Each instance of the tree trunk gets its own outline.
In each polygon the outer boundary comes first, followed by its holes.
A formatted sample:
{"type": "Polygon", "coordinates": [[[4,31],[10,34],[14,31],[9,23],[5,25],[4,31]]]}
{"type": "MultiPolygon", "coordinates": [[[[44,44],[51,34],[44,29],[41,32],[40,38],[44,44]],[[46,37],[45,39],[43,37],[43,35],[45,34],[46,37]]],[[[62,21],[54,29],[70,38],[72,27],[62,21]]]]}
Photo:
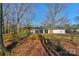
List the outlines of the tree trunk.
{"type": "Polygon", "coordinates": [[[17,23],[17,35],[19,32],[19,23],[17,23]]]}
{"type": "Polygon", "coordinates": [[[0,3],[0,55],[4,55],[4,47],[2,34],[3,34],[3,28],[2,30],[3,26],[3,21],[2,14],[3,16],[2,11],[2,3],[0,3]]]}

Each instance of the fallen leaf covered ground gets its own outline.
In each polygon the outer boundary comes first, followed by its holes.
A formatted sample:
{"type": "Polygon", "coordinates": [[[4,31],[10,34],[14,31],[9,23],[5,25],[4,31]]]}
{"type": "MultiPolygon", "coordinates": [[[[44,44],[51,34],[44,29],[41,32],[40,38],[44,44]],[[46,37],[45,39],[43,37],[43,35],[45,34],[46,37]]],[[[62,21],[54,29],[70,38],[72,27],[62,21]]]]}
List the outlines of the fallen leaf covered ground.
{"type": "Polygon", "coordinates": [[[79,55],[79,44],[76,42],[64,40],[59,41],[61,42],[61,46],[67,51],[70,53],[75,55],[79,55]]]}
{"type": "Polygon", "coordinates": [[[19,42],[15,48],[11,50],[12,55],[19,56],[44,56],[48,55],[45,50],[41,43],[38,35],[30,35],[29,37],[24,39],[20,42],[19,42]]]}

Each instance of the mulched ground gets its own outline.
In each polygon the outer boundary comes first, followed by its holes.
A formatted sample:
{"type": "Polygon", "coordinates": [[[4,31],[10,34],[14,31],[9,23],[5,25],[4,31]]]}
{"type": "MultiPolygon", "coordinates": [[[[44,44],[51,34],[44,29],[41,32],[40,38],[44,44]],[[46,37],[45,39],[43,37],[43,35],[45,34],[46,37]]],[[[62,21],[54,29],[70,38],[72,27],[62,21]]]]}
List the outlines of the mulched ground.
{"type": "MultiPolygon", "coordinates": [[[[48,54],[45,50],[41,42],[40,43],[40,39],[38,35],[34,34],[32,35],[31,35],[27,38],[25,38],[19,42],[16,46],[17,47],[12,48],[11,51],[11,55],[16,56],[48,56],[48,54]]],[[[60,42],[60,43],[62,47],[63,48],[67,51],[72,54],[77,55],[79,56],[79,43],[71,41],[65,39],[61,39],[60,42]]],[[[9,41],[11,42],[5,43],[5,47],[11,44],[13,41],[9,41]]]]}
{"type": "Polygon", "coordinates": [[[75,55],[79,55],[79,44],[77,42],[69,41],[63,39],[62,41],[61,39],[61,45],[64,49],[70,53],[75,55]]]}
{"type": "Polygon", "coordinates": [[[11,50],[12,55],[15,56],[47,56],[48,55],[41,43],[40,40],[40,38],[36,35],[33,35],[29,36],[29,37],[24,39],[20,42],[18,43],[16,47],[11,50]]]}

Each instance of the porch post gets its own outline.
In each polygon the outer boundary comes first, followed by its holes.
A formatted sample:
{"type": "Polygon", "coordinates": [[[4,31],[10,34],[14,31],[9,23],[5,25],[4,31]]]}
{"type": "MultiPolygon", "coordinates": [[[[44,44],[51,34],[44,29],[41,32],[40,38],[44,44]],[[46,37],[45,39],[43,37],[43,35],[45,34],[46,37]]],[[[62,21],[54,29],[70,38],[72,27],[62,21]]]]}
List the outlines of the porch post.
{"type": "Polygon", "coordinates": [[[43,34],[45,34],[45,30],[43,28],[43,34]]]}
{"type": "Polygon", "coordinates": [[[35,34],[35,29],[33,29],[33,33],[35,34]]]}

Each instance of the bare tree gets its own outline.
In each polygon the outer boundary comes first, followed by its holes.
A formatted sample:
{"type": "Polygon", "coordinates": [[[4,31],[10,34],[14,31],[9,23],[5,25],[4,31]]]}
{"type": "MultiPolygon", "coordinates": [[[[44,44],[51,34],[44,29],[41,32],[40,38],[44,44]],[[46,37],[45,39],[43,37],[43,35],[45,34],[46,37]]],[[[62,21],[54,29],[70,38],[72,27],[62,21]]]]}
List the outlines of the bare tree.
{"type": "MultiPolygon", "coordinates": [[[[32,5],[30,4],[15,4],[15,11],[16,15],[15,13],[16,17],[15,20],[16,18],[17,29],[17,33],[19,33],[20,23],[20,22],[23,18],[23,17],[25,14],[27,18],[27,14],[29,11],[32,5]]],[[[30,14],[28,14],[28,15],[29,15],[30,14]]],[[[29,21],[30,21],[30,20],[29,19],[29,21]]]]}
{"type": "Polygon", "coordinates": [[[47,4],[47,10],[48,16],[47,14],[47,19],[49,19],[51,29],[52,28],[54,28],[56,26],[60,19],[61,18],[60,13],[64,11],[62,10],[64,10],[66,5],[64,4],[58,4],[54,3],[56,4],[47,4]],[[59,14],[59,18],[58,16],[59,14]]]}
{"type": "Polygon", "coordinates": [[[35,17],[35,10],[34,6],[31,6],[31,7],[27,13],[27,14],[23,16],[25,25],[25,27],[31,27],[33,25],[32,22],[35,17]]]}
{"type": "Polygon", "coordinates": [[[6,7],[3,7],[3,14],[4,26],[4,33],[9,33],[10,31],[9,26],[10,26],[9,22],[10,24],[10,17],[9,19],[10,13],[10,4],[4,4],[2,5],[6,7]]]}
{"type": "Polygon", "coordinates": [[[68,16],[64,15],[65,16],[62,16],[59,20],[57,25],[59,25],[65,29],[66,29],[70,26],[66,26],[70,23],[69,22],[68,16]]]}
{"type": "MultiPolygon", "coordinates": [[[[26,21],[25,25],[26,24],[29,26],[34,16],[34,11],[32,6],[34,5],[32,4],[27,4],[29,3],[25,4],[19,3],[21,4],[7,4],[5,9],[6,11],[5,13],[4,11],[4,16],[5,14],[7,18],[11,20],[9,22],[11,22],[10,26],[12,24],[13,27],[17,26],[16,30],[18,30],[15,32],[19,33],[20,24],[24,21],[22,20],[26,20],[26,21]],[[8,11],[9,11],[9,12],[8,13],[8,11]],[[26,17],[26,18],[25,19],[25,17],[26,17]],[[16,24],[16,25],[15,26],[15,24],[16,24]]],[[[6,23],[10,24],[8,22],[6,23]]]]}
{"type": "Polygon", "coordinates": [[[19,33],[20,24],[19,24],[21,19],[27,10],[29,9],[30,5],[31,4],[15,4],[15,13],[16,17],[15,20],[16,18],[17,29],[17,33],[19,33]]]}
{"type": "Polygon", "coordinates": [[[79,25],[79,16],[76,16],[76,20],[79,25]]]}
{"type": "Polygon", "coordinates": [[[41,21],[41,25],[42,27],[48,29],[46,28],[50,28],[50,23],[48,19],[44,19],[41,21]]]}

